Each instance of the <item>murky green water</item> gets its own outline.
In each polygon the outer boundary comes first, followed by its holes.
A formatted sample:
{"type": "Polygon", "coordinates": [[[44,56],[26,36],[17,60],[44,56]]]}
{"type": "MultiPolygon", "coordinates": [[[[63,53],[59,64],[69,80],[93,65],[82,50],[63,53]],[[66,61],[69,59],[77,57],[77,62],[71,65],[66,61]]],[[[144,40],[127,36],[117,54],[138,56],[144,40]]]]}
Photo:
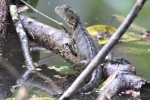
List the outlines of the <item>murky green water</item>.
{"type": "MultiPolygon", "coordinates": [[[[63,19],[58,16],[55,12],[55,7],[60,5],[67,4],[71,6],[78,13],[81,18],[82,22],[84,23],[86,27],[91,26],[97,24],[104,24],[114,26],[116,29],[120,24],[120,22],[119,22],[111,16],[114,15],[120,15],[125,17],[129,12],[133,6],[136,1],[137,0],[40,0],[35,8],[54,19],[60,22],[63,22],[67,28],[67,29],[71,30],[70,29],[63,19]]],[[[114,54],[117,57],[122,57],[126,59],[130,62],[135,66],[137,70],[137,74],[148,80],[150,80],[150,50],[149,52],[146,50],[150,49],[150,42],[144,41],[133,41],[135,42],[121,43],[120,43],[115,47],[114,54]]],[[[150,29],[150,15],[149,11],[150,7],[150,1],[148,0],[136,19],[135,19],[134,23],[146,29],[150,29]]],[[[48,54],[47,54],[42,51],[40,54],[40,59],[38,62],[43,64],[43,63],[53,66],[51,65],[59,66],[67,64],[63,59],[55,55],[49,58],[43,58],[48,56],[48,54]]],[[[29,16],[34,17],[39,21],[54,27],[57,28],[61,29],[62,28],[58,25],[40,15],[36,13],[28,13],[29,16]]],[[[142,33],[132,29],[127,30],[129,31],[133,31],[138,34],[142,33]]]]}
{"type": "MultiPolygon", "coordinates": [[[[57,15],[54,10],[56,6],[67,4],[71,6],[80,16],[83,23],[85,23],[85,27],[97,24],[104,24],[113,26],[117,28],[120,24],[121,23],[114,19],[113,19],[112,15],[117,15],[126,16],[136,1],[136,0],[110,0],[94,0],[96,1],[88,0],[43,0],[39,0],[38,5],[37,3],[36,9],[53,18],[58,21],[63,22],[68,29],[70,29],[66,23],[65,24],[64,20],[57,15]]],[[[123,43],[119,44],[114,52],[116,52],[115,55],[121,57],[123,57],[131,62],[137,69],[138,76],[139,75],[141,75],[148,80],[150,80],[150,75],[149,71],[150,67],[150,52],[147,51],[148,48],[150,48],[150,43],[141,41],[142,42],[138,42],[134,41],[136,42],[131,42],[124,44],[123,43]]],[[[135,19],[134,23],[146,29],[149,29],[150,27],[150,15],[149,11],[150,7],[150,1],[148,0],[136,19],[135,19]]],[[[27,14],[33,17],[34,17],[41,22],[53,26],[53,27],[61,29],[62,28],[58,25],[40,15],[36,13],[29,13],[27,14]]],[[[49,62],[51,58],[47,58],[43,60],[42,59],[42,58],[44,54],[42,52],[41,55],[41,59],[39,62],[48,64],[53,65],[54,61],[52,59],[51,61],[53,62],[49,62]]],[[[57,60],[58,62],[54,62],[60,65],[62,62],[59,64],[58,63],[60,62],[57,60]]],[[[141,32],[135,31],[135,33],[139,33],[141,32]]],[[[53,59],[58,58],[56,57],[52,57],[53,59]]],[[[128,31],[134,31],[130,29],[129,29],[128,31]]]]}
{"type": "Polygon", "coordinates": [[[131,64],[135,66],[137,71],[137,75],[139,75],[148,80],[150,80],[150,75],[149,71],[150,67],[150,52],[147,51],[147,50],[149,47],[150,43],[148,43],[144,41],[135,41],[137,42],[132,42],[128,43],[120,44],[115,47],[118,47],[114,49],[116,50],[115,52],[115,56],[118,57],[122,57],[126,59],[131,62],[131,64]]]}

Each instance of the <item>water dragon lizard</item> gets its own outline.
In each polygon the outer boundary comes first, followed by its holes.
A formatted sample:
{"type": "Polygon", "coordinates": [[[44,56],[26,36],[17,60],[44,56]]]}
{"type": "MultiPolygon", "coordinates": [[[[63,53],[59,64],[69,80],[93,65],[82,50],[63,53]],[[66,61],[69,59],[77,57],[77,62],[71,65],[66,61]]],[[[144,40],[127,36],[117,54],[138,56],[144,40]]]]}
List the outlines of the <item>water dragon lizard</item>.
{"type": "MultiPolygon", "coordinates": [[[[72,37],[75,42],[77,51],[77,56],[79,57],[80,61],[74,64],[73,67],[80,67],[85,68],[92,60],[96,55],[100,49],[100,45],[93,39],[92,38],[88,33],[85,27],[82,23],[79,16],[78,15],[75,11],[73,11],[71,7],[67,5],[63,5],[61,6],[57,6],[55,9],[56,13],[66,21],[72,29],[73,31],[73,35],[72,37]]],[[[96,87],[100,84],[102,76],[102,69],[100,65],[92,72],[92,74],[91,78],[88,84],[86,85],[81,89],[80,90],[81,93],[83,93],[87,92],[91,90],[95,87],[96,87]]]]}

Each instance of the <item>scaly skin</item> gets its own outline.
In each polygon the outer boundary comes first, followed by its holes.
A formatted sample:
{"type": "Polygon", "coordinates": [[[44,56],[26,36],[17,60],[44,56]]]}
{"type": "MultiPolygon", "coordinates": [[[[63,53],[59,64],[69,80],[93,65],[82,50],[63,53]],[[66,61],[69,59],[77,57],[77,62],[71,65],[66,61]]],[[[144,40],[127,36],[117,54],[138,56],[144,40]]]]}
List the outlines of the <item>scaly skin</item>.
{"type": "MultiPolygon", "coordinates": [[[[73,32],[73,39],[75,42],[76,43],[77,55],[79,57],[80,61],[73,65],[74,68],[78,67],[83,68],[85,68],[92,60],[96,55],[100,49],[100,45],[94,40],[92,38],[88,33],[86,29],[82,23],[81,22],[79,17],[72,9],[72,8],[67,5],[63,5],[55,8],[56,13],[64,19],[69,25],[72,28],[73,32]]],[[[102,76],[102,69],[100,65],[93,71],[92,76],[90,82],[79,91],[82,93],[83,93],[87,92],[91,90],[95,87],[96,87],[100,84],[102,76]]]]}

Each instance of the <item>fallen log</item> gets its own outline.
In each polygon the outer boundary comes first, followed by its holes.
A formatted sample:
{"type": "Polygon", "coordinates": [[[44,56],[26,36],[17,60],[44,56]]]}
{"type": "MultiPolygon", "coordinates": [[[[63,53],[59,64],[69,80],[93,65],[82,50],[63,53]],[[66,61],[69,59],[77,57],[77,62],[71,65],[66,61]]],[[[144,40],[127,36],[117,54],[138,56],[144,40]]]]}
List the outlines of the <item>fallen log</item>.
{"type": "Polygon", "coordinates": [[[122,95],[130,96],[127,98],[140,98],[140,91],[144,89],[142,87],[145,85],[150,85],[149,82],[142,78],[136,75],[136,70],[134,66],[130,64],[127,60],[125,60],[122,58],[116,58],[111,61],[106,63],[103,68],[104,72],[104,78],[107,80],[103,83],[103,87],[100,90],[100,94],[96,100],[112,100],[113,98],[116,99],[116,96],[119,96],[121,100],[125,97],[123,96],[121,96],[122,91],[124,94],[122,95]],[[125,92],[128,92],[129,89],[130,93],[129,94],[125,92]]]}
{"type": "Polygon", "coordinates": [[[45,25],[30,18],[26,16],[22,15],[20,15],[20,20],[21,20],[23,25],[25,29],[29,34],[28,35],[32,37],[34,41],[38,43],[40,45],[44,47],[53,51],[54,53],[59,54],[63,57],[68,61],[71,63],[74,63],[78,61],[78,60],[71,52],[68,45],[66,44],[70,41],[70,37],[69,34],[61,30],[59,30],[47,25],[45,25]]]}

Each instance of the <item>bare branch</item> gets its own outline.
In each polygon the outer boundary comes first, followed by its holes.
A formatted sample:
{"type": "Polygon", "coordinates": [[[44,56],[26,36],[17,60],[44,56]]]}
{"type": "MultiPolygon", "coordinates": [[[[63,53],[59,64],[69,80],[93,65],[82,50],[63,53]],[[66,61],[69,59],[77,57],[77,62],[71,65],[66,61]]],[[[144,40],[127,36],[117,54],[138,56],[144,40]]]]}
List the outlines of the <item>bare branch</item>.
{"type": "Polygon", "coordinates": [[[20,39],[21,43],[24,56],[26,64],[27,69],[32,72],[32,71],[36,71],[35,70],[32,59],[30,55],[28,41],[28,39],[22,25],[19,19],[18,18],[17,7],[14,5],[10,5],[10,10],[12,18],[13,21],[16,27],[16,30],[20,39]]]}
{"type": "Polygon", "coordinates": [[[71,63],[74,63],[78,61],[78,60],[71,52],[69,48],[70,47],[66,45],[69,41],[70,40],[70,36],[65,32],[54,28],[49,26],[36,21],[28,17],[23,15],[19,15],[21,21],[25,29],[34,40],[35,41],[41,46],[42,46],[53,51],[54,53],[59,54],[63,57],[68,61],[71,63]]]}

